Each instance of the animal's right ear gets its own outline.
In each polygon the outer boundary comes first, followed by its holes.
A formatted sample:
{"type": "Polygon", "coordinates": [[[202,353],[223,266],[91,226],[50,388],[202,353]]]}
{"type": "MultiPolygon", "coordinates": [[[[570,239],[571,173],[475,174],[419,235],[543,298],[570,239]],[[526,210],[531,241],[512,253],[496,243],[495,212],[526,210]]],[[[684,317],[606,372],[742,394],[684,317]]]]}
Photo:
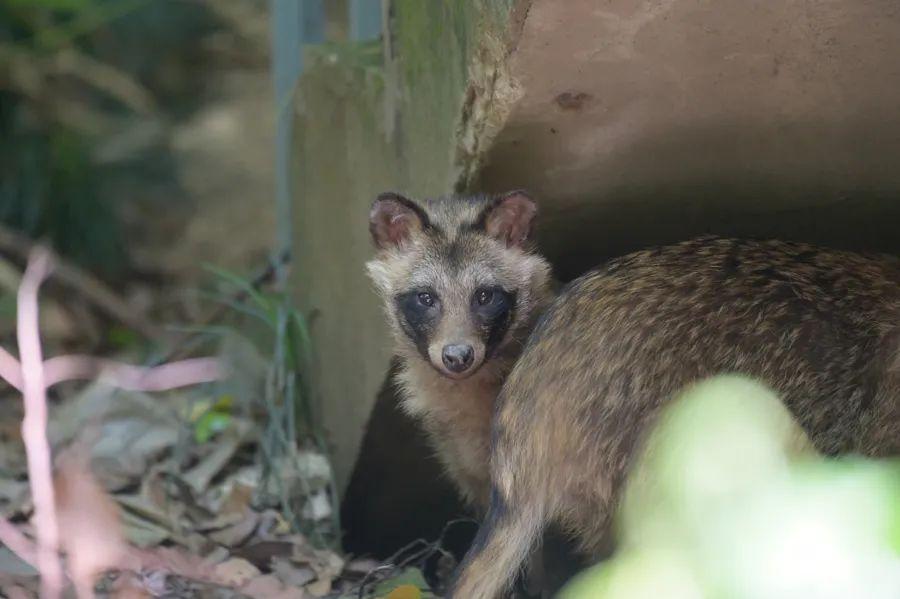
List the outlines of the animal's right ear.
{"type": "Polygon", "coordinates": [[[416,203],[398,194],[391,192],[379,194],[371,208],[369,219],[369,228],[374,245],[379,249],[395,248],[401,246],[415,234],[429,227],[429,219],[424,210],[416,203]]]}
{"type": "Polygon", "coordinates": [[[537,210],[536,202],[525,192],[520,190],[507,193],[498,197],[484,210],[479,218],[479,224],[489,236],[493,237],[511,247],[524,247],[532,235],[532,230],[537,210]]]}

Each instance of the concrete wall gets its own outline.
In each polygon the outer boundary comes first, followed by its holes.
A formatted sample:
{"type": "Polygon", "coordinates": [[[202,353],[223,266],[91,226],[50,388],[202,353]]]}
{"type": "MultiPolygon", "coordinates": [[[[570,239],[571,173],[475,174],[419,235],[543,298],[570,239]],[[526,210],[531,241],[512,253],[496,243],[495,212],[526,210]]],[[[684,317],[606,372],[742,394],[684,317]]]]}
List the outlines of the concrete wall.
{"type": "Polygon", "coordinates": [[[521,94],[483,160],[486,164],[476,175],[475,186],[496,191],[519,185],[530,189],[544,200],[543,246],[569,276],[607,256],[620,254],[648,243],[671,241],[704,232],[797,238],[849,247],[900,251],[900,4],[894,0],[837,0],[822,2],[739,0],[615,0],[600,3],[590,0],[533,0],[508,69],[521,94]]]}
{"type": "Polygon", "coordinates": [[[417,196],[451,192],[456,177],[457,132],[463,105],[479,94],[470,92],[468,68],[474,53],[489,41],[492,48],[504,47],[510,5],[506,2],[426,2],[408,0],[391,2],[391,37],[385,46],[347,43],[311,49],[298,98],[297,149],[294,288],[300,307],[312,315],[312,331],[316,357],[313,384],[327,434],[333,443],[335,466],[341,488],[346,484],[366,418],[387,370],[390,351],[380,304],[364,274],[363,264],[372,254],[368,231],[368,210],[377,193],[391,189],[417,196]]]}

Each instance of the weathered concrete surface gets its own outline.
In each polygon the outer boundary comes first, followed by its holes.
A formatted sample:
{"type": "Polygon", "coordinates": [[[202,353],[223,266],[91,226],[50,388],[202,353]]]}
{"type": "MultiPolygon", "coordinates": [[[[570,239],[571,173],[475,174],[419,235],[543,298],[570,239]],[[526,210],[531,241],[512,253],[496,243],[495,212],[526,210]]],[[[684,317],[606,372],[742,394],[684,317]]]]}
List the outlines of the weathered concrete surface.
{"type": "MultiPolygon", "coordinates": [[[[366,419],[387,370],[390,348],[380,304],[364,274],[364,262],[373,255],[368,233],[368,210],[375,195],[389,188],[417,196],[450,192],[458,174],[455,166],[457,130],[464,104],[479,95],[467,91],[474,85],[468,76],[468,66],[477,54],[484,64],[493,51],[505,56],[511,2],[505,0],[480,3],[397,0],[392,3],[392,36],[386,40],[387,60],[382,60],[379,47],[347,45],[315,51],[301,83],[298,105],[296,203],[294,207],[296,236],[294,286],[299,305],[312,316],[312,332],[316,360],[313,384],[328,437],[332,443],[335,468],[341,489],[345,486],[354,462],[366,419]]],[[[495,75],[491,70],[474,78],[479,90],[491,89],[495,75]]],[[[485,131],[481,119],[470,119],[472,130],[485,131]]]]}
{"type": "Polygon", "coordinates": [[[751,235],[778,235],[848,246],[900,250],[900,4],[893,0],[837,0],[826,2],[772,2],[737,0],[610,0],[533,0],[507,70],[520,95],[485,158],[487,165],[472,184],[495,191],[520,186],[533,190],[545,204],[544,246],[568,276],[604,257],[621,253],[647,243],[672,240],[707,231],[751,235]]]}

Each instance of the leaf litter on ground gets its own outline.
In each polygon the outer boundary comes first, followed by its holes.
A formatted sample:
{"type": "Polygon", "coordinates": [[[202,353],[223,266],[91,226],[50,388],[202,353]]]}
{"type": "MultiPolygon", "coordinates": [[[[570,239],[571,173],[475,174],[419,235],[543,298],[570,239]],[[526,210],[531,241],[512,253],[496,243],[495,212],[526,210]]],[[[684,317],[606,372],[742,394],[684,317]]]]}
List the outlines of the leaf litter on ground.
{"type": "MultiPolygon", "coordinates": [[[[386,568],[370,560],[344,558],[330,547],[318,546],[285,519],[273,498],[277,493],[264,478],[258,456],[262,430],[252,410],[239,400],[264,388],[265,360],[252,353],[251,344],[230,338],[227,344],[233,362],[240,362],[239,378],[225,393],[216,386],[156,395],[115,389],[97,382],[51,405],[48,437],[56,455],[57,506],[67,575],[83,596],[114,597],[250,597],[291,599],[381,597],[396,599],[433,597],[418,567],[386,568]],[[198,436],[191,428],[214,410],[221,416],[215,428],[198,436]],[[368,576],[369,585],[359,585],[368,576]]],[[[293,448],[277,465],[276,476],[296,505],[295,517],[309,527],[328,525],[333,515],[331,466],[327,457],[312,445],[293,448]]],[[[10,410],[0,420],[0,511],[33,539],[29,523],[31,509],[24,454],[18,434],[19,410],[10,410]]],[[[0,549],[0,593],[8,597],[37,597],[38,578],[35,568],[4,547],[0,549]]]]}

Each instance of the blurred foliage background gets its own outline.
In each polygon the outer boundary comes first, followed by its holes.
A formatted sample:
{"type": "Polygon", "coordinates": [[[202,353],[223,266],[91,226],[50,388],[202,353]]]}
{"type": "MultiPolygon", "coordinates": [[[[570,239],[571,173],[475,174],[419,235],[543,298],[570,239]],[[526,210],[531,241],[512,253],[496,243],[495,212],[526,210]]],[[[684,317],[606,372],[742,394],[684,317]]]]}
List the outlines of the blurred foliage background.
{"type": "MultiPolygon", "coordinates": [[[[2,222],[33,237],[49,237],[58,251],[78,262],[109,275],[121,273],[126,258],[119,215],[111,201],[100,196],[96,151],[103,139],[132,114],[148,115],[157,108],[153,88],[161,92],[156,71],[147,60],[149,47],[139,47],[169,29],[153,26],[152,12],[160,10],[160,3],[138,2],[105,2],[97,0],[4,0],[0,5],[0,152],[0,218],[2,222]],[[133,12],[145,13],[151,18],[144,26],[134,19],[133,12]],[[134,35],[134,27],[143,27],[150,36],[134,35]],[[116,28],[106,26],[116,20],[116,28]]],[[[161,47],[177,42],[177,28],[174,34],[161,47]]]]}
{"type": "MultiPolygon", "coordinates": [[[[178,186],[173,159],[172,137],[176,129],[209,103],[216,91],[210,89],[210,71],[225,66],[255,67],[266,74],[266,2],[206,2],[199,0],[1,0],[0,5],[0,222],[33,237],[48,237],[61,254],[109,279],[129,275],[131,227],[148,213],[136,205],[142,195],[133,190],[147,184],[159,190],[161,180],[178,186]]],[[[153,203],[156,210],[184,197],[171,192],[158,194],[153,203]]]]}

